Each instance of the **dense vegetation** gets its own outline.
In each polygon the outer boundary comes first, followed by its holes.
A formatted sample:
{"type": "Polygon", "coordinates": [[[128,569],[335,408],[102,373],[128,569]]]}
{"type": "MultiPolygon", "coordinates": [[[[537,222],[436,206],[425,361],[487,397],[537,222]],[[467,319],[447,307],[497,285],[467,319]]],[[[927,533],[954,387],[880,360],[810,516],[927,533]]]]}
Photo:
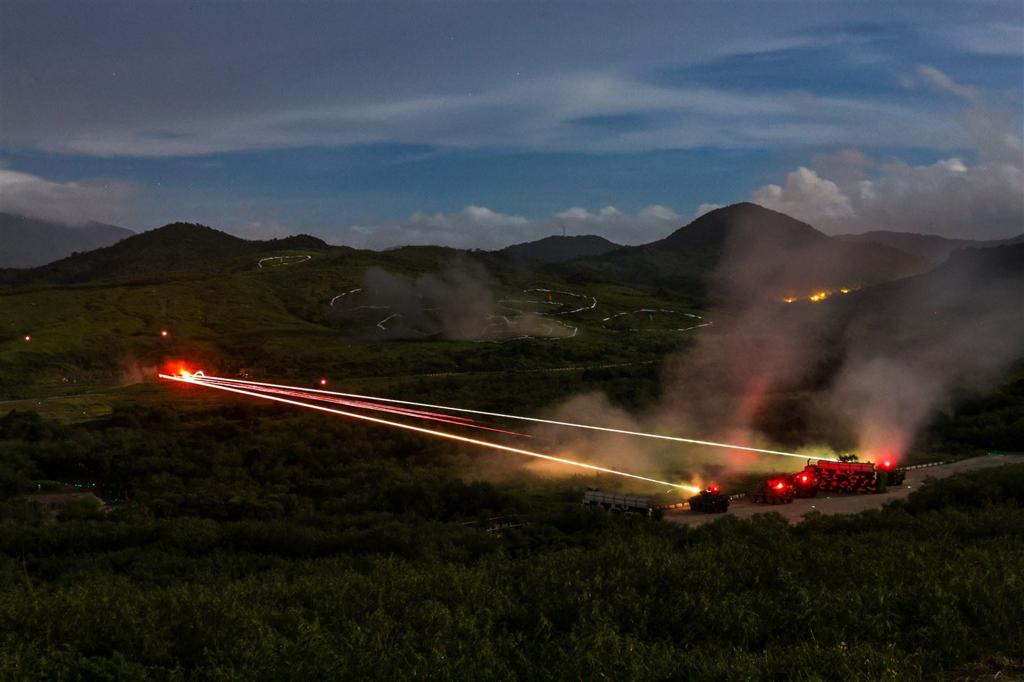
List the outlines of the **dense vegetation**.
{"type": "Polygon", "coordinates": [[[563,485],[481,482],[465,477],[483,458],[407,436],[265,407],[209,402],[178,413],[153,407],[119,409],[109,419],[77,426],[61,425],[24,412],[0,418],[0,461],[4,462],[0,560],[0,677],[47,679],[247,679],[431,677],[437,679],[914,679],[979,663],[1004,668],[1024,658],[1024,466],[986,470],[928,485],[903,504],[853,517],[821,517],[793,529],[771,515],[744,522],[729,518],[698,529],[584,511],[574,503],[584,481],[563,485]],[[26,490],[53,487],[52,480],[82,484],[113,505],[107,513],[83,500],[49,513],[21,498],[26,490]],[[479,521],[500,513],[525,524],[501,533],[487,533],[479,521]]]}
{"type": "MultiPolygon", "coordinates": [[[[534,415],[571,396],[599,390],[616,406],[636,412],[659,402],[664,360],[692,344],[695,333],[674,331],[683,316],[704,315],[702,300],[625,286],[530,272],[494,254],[462,254],[486,266],[494,299],[520,297],[528,287],[571,290],[573,338],[482,343],[439,339],[371,341],[351,332],[329,307],[332,298],[359,285],[367,268],[381,266],[412,281],[453,258],[450,250],[422,246],[381,253],[334,249],[302,239],[253,244],[197,226],[178,225],[28,273],[7,273],[0,300],[0,588],[0,679],[384,679],[906,679],[1024,669],[1024,466],[1003,467],[928,484],[904,502],[856,517],[817,517],[795,528],[768,514],[746,522],[728,518],[698,529],[585,511],[577,504],[584,486],[614,487],[618,482],[582,477],[554,482],[534,477],[503,457],[272,405],[247,404],[190,387],[145,382],[170,357],[229,374],[246,371],[309,386],[323,375],[350,390],[534,415]],[[259,268],[258,259],[272,253],[309,259],[288,267],[259,268]],[[576,307],[583,297],[598,298],[600,307],[576,307]]],[[[910,459],[1018,449],[1024,441],[1024,366],[1017,365],[993,391],[959,394],[920,436],[910,459]]],[[[838,353],[824,352],[798,383],[778,386],[751,416],[758,430],[779,445],[856,443],[821,417],[821,392],[838,369],[838,353]]],[[[723,244],[693,254],[703,272],[723,244]]],[[[721,375],[733,361],[724,357],[706,371],[721,375]]],[[[1001,271],[1018,278],[1012,258],[1001,271]]]]}

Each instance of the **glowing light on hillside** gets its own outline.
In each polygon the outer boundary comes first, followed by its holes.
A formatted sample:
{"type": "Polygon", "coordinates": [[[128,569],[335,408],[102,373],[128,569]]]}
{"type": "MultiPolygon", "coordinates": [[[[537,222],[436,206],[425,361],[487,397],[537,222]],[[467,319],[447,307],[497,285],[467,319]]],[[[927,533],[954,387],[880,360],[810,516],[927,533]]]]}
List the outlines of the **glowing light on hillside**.
{"type": "Polygon", "coordinates": [[[23,337],[25,342],[29,342],[32,340],[32,336],[27,334],[23,337]]]}

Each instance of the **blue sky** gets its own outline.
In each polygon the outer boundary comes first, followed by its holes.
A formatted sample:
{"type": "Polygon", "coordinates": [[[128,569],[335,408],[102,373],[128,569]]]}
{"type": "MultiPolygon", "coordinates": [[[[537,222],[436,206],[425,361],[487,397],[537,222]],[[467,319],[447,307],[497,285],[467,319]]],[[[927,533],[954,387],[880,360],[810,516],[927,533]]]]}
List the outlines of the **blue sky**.
{"type": "Polygon", "coordinates": [[[422,242],[489,247],[566,228],[635,243],[662,236],[711,206],[752,199],[798,216],[829,232],[898,229],[977,237],[1008,236],[1024,224],[1021,133],[1024,98],[1024,6],[1020,2],[920,3],[745,2],[343,3],[101,3],[7,1],[0,6],[0,208],[71,221],[98,218],[144,230],[176,219],[194,220],[253,237],[309,231],[335,242],[377,247],[422,242]]]}

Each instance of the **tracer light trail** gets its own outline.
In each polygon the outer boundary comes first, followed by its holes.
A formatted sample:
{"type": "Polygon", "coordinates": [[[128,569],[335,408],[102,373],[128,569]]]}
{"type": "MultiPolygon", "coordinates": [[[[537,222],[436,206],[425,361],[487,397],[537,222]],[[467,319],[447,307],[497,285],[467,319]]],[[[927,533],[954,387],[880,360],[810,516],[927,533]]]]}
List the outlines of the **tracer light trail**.
{"type": "MultiPolygon", "coordinates": [[[[301,388],[305,392],[402,405],[434,409],[492,417],[533,422],[565,427],[585,429],[638,437],[648,438],[749,452],[798,458],[806,460],[808,456],[803,454],[710,441],[599,426],[492,412],[410,401],[323,390],[301,388]]],[[[206,377],[202,380],[254,386],[295,389],[296,387],[260,382],[254,382],[218,377],[206,377]]],[[[817,456],[816,459],[838,461],[833,458],[817,456]]]]}
{"type": "Polygon", "coordinates": [[[370,416],[302,402],[271,394],[224,385],[209,380],[209,377],[201,377],[193,375],[181,376],[160,373],[159,378],[183,383],[199,385],[216,389],[329,413],[443,438],[472,445],[528,456],[599,472],[672,487],[692,492],[700,492],[700,488],[690,485],[669,482],[563,458],[436,430],[370,416]]]}

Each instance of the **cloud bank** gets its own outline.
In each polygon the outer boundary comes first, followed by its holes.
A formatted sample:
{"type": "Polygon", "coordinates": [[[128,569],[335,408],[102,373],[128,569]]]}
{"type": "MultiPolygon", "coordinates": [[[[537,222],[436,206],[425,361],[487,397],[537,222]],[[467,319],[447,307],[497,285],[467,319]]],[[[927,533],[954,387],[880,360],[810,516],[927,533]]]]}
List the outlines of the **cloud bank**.
{"type": "Polygon", "coordinates": [[[606,206],[594,212],[582,207],[574,207],[547,217],[538,219],[498,212],[484,206],[470,205],[458,212],[414,213],[405,220],[352,226],[328,233],[331,240],[356,247],[377,249],[405,245],[439,245],[460,248],[498,249],[514,244],[538,239],[565,231],[567,235],[597,234],[619,244],[635,244],[648,242],[665,236],[688,220],[669,207],[655,204],[646,207],[635,213],[625,212],[613,206],[606,206]]]}
{"type": "Polygon", "coordinates": [[[0,167],[0,211],[24,215],[45,220],[74,225],[92,221],[116,223],[123,222],[130,214],[130,205],[136,194],[136,189],[132,184],[123,181],[89,180],[74,182],[55,182],[27,173],[10,170],[0,167]]]}
{"type": "Polygon", "coordinates": [[[978,162],[972,164],[956,156],[925,165],[912,165],[902,161],[878,161],[853,148],[817,157],[810,167],[802,166],[789,173],[784,183],[764,185],[753,192],[752,199],[759,204],[792,215],[830,233],[859,232],[870,230],[892,230],[984,239],[1009,237],[1020,233],[1024,224],[1024,143],[1004,113],[987,105],[977,88],[959,83],[934,67],[922,65],[903,81],[907,88],[925,87],[955,97],[964,103],[963,124],[971,136],[978,162]]]}

